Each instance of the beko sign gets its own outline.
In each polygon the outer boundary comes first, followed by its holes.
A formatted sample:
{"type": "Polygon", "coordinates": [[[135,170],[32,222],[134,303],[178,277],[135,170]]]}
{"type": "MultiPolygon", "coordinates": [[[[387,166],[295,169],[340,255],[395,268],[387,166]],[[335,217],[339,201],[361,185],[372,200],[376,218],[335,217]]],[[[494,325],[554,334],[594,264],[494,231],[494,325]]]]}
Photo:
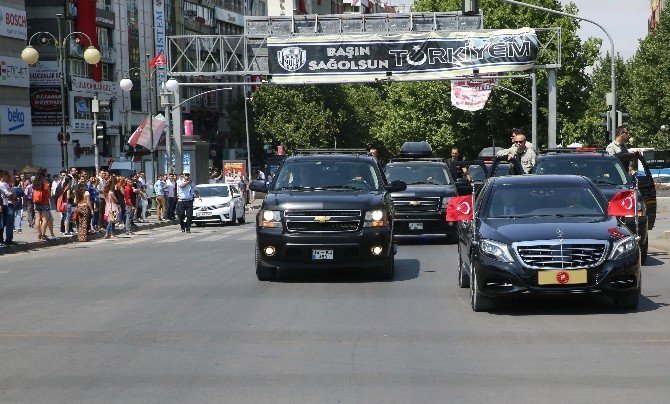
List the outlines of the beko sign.
{"type": "Polygon", "coordinates": [[[15,38],[26,40],[27,38],[27,25],[26,12],[23,10],[19,10],[11,8],[0,6],[0,36],[15,38]]]}
{"type": "Polygon", "coordinates": [[[28,135],[32,133],[31,116],[31,111],[29,107],[0,105],[0,132],[4,135],[28,135]]]}

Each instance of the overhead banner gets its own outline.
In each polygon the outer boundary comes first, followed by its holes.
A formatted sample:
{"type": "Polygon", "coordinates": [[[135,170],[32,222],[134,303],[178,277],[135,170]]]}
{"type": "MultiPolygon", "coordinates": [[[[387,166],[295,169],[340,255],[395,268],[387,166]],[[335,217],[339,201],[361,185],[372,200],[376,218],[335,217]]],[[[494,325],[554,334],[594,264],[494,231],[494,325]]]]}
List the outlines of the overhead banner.
{"type": "Polygon", "coordinates": [[[526,70],[533,67],[537,57],[539,42],[534,30],[529,28],[512,30],[500,30],[485,32],[464,32],[442,33],[432,32],[416,34],[381,35],[345,35],[301,36],[286,38],[268,37],[268,65],[271,82],[281,84],[305,84],[359,82],[370,82],[380,79],[390,78],[395,81],[406,81],[448,79],[472,74],[475,69],[484,74],[526,70]]]}
{"type": "Polygon", "coordinates": [[[470,111],[477,111],[484,108],[492,90],[496,83],[494,79],[488,79],[473,81],[468,80],[462,81],[452,81],[451,86],[451,101],[453,106],[460,109],[470,111]]]}

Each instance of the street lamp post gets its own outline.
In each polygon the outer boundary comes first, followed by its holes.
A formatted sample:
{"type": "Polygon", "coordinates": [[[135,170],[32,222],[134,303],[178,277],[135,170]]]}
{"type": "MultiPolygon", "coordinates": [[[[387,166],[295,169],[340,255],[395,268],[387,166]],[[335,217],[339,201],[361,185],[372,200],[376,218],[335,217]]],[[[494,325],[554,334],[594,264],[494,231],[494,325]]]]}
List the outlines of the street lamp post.
{"type": "Polygon", "coordinates": [[[600,24],[592,20],[582,17],[564,12],[554,10],[514,0],[501,0],[503,1],[512,4],[538,10],[563,16],[592,23],[601,29],[605,33],[609,40],[611,48],[611,92],[612,96],[611,105],[611,116],[612,140],[614,137],[614,129],[616,126],[616,70],[615,49],[613,39],[607,30],[600,24]]]}
{"type": "Polygon", "coordinates": [[[93,65],[100,62],[101,56],[99,50],[92,46],[91,38],[83,32],[72,32],[63,38],[61,27],[62,14],[56,14],[58,29],[58,35],[56,38],[51,32],[42,31],[34,33],[30,38],[26,47],[21,53],[21,57],[24,62],[30,65],[34,65],[39,59],[39,53],[32,45],[33,39],[37,38],[40,46],[53,45],[56,47],[58,54],[58,64],[61,71],[60,89],[61,93],[61,138],[62,166],[66,171],[68,164],[67,139],[68,137],[66,125],[65,110],[65,78],[66,74],[65,57],[65,46],[69,38],[75,38],[75,42],[80,42],[82,36],[86,38],[89,45],[84,52],[84,58],[87,63],[93,65]]]}
{"type": "MultiPolygon", "coordinates": [[[[153,69],[148,74],[145,70],[135,67],[129,68],[128,75],[135,71],[139,75],[143,75],[149,84],[148,109],[149,127],[151,143],[151,149],[152,185],[156,180],[156,175],[154,142],[153,123],[153,118],[155,115],[153,109],[153,105],[152,101],[153,95],[153,86],[154,76],[158,68],[153,69]]],[[[122,91],[129,92],[133,89],[133,81],[129,78],[123,78],[119,84],[122,91]]],[[[151,54],[146,54],[145,57],[149,60],[151,54]]]]}

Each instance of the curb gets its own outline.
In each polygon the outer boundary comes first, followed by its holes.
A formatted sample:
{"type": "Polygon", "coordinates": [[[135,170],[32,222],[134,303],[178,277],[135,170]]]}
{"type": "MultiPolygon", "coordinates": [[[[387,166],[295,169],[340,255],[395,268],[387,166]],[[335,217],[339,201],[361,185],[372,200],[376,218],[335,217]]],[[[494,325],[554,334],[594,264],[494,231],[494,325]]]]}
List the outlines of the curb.
{"type": "MultiPolygon", "coordinates": [[[[43,248],[79,242],[76,236],[74,237],[62,237],[55,239],[51,239],[45,242],[41,241],[28,242],[6,247],[0,249],[0,256],[5,255],[34,250],[38,250],[43,248]]],[[[176,222],[168,221],[162,221],[164,222],[144,223],[137,228],[138,231],[149,230],[178,224],[176,222]]],[[[99,232],[95,234],[89,234],[88,240],[102,239],[105,233],[99,232]]],[[[123,230],[115,230],[114,234],[116,235],[125,233],[123,230]]]]}

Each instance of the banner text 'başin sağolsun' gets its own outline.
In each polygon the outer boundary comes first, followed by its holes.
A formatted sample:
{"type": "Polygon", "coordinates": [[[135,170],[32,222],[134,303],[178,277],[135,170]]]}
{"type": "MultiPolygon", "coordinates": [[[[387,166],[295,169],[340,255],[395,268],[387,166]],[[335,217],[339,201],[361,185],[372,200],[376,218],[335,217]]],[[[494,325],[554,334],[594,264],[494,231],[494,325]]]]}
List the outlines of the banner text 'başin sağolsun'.
{"type": "Polygon", "coordinates": [[[392,76],[394,81],[406,81],[447,79],[472,74],[474,68],[483,74],[528,70],[533,67],[537,57],[539,42],[534,30],[527,28],[512,30],[500,30],[485,32],[456,32],[447,34],[434,32],[417,34],[382,35],[300,36],[286,38],[268,37],[269,73],[274,84],[301,84],[370,82],[392,76]]]}

